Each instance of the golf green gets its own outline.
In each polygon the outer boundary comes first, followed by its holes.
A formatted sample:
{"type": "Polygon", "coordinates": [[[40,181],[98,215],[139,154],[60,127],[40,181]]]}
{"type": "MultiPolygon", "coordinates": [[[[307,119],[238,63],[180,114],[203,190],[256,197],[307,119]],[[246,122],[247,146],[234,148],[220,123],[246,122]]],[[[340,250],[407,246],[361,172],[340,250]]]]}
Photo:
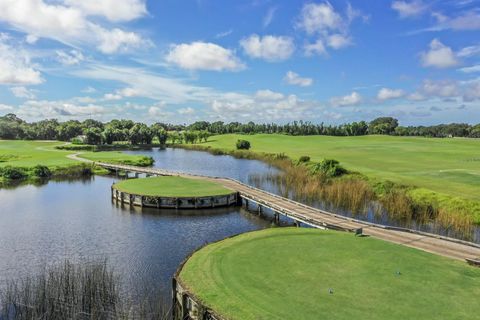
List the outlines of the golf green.
{"type": "Polygon", "coordinates": [[[124,180],[119,182],[114,185],[114,188],[120,191],[133,194],[156,197],[201,197],[227,195],[235,192],[224,187],[217,183],[200,179],[194,179],[175,176],[163,176],[161,177],[154,177],[124,180]]]}
{"type": "Polygon", "coordinates": [[[244,234],[209,245],[198,251],[187,261],[179,275],[180,282],[203,303],[227,319],[454,319],[477,319],[480,312],[480,269],[470,266],[463,262],[445,258],[414,249],[366,237],[357,237],[347,233],[300,228],[273,228],[244,234]]]}

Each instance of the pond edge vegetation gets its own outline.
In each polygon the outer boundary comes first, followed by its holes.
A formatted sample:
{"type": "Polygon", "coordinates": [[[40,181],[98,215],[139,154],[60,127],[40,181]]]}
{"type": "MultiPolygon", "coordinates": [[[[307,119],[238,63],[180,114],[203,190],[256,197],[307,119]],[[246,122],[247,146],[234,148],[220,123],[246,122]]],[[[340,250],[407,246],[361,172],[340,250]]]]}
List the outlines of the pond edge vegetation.
{"type": "Polygon", "coordinates": [[[266,177],[285,187],[285,192],[284,196],[288,196],[288,189],[294,190],[299,199],[305,201],[325,200],[337,207],[348,210],[354,213],[364,213],[370,209],[372,204],[378,204],[382,206],[374,206],[374,214],[381,214],[386,211],[390,218],[406,221],[417,221],[421,223],[435,223],[446,229],[469,234],[475,224],[480,224],[480,204],[474,201],[442,194],[422,188],[395,183],[391,181],[379,181],[375,179],[371,179],[359,172],[354,172],[342,167],[340,163],[333,159],[325,159],[321,162],[312,162],[307,154],[294,161],[283,153],[269,153],[257,152],[241,149],[226,149],[196,144],[176,144],[171,146],[190,150],[203,151],[216,155],[229,155],[237,158],[263,161],[282,170],[283,174],[266,177]],[[376,211],[381,209],[383,207],[384,211],[376,211]]]}

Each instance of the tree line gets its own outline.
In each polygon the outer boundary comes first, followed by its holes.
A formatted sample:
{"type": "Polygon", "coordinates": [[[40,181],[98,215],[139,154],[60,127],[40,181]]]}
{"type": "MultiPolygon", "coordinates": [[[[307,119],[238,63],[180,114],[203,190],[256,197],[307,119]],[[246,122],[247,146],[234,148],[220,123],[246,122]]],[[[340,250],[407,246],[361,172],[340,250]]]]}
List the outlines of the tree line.
{"type": "Polygon", "coordinates": [[[168,140],[172,143],[193,143],[206,141],[210,135],[236,133],[246,134],[265,133],[269,134],[306,135],[355,136],[374,134],[405,136],[448,137],[465,137],[480,138],[480,124],[472,125],[461,123],[443,124],[431,126],[400,126],[397,119],[390,117],[380,117],[368,123],[364,121],[335,125],[315,124],[310,122],[296,121],[286,124],[266,123],[260,124],[252,122],[245,123],[235,122],[225,123],[220,121],[214,122],[198,121],[188,125],[176,125],[159,122],[149,126],[143,123],[123,119],[119,120],[115,119],[105,123],[92,119],[82,121],[72,120],[61,122],[56,119],[48,119],[29,123],[11,113],[0,117],[0,139],[51,140],[70,141],[95,145],[104,144],[112,144],[116,142],[128,142],[135,145],[156,143],[165,144],[168,140]]]}

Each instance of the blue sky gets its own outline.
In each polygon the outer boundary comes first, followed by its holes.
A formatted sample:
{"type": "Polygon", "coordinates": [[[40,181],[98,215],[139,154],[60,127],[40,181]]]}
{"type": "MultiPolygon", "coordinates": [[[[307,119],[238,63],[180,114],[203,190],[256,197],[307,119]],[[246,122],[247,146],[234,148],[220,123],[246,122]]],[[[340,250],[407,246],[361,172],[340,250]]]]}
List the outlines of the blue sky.
{"type": "Polygon", "coordinates": [[[431,124],[453,122],[480,123],[480,0],[406,1],[293,1],[254,0],[244,1],[198,0],[0,0],[0,113],[12,112],[30,121],[46,118],[71,119],[93,118],[105,121],[115,118],[129,118],[150,123],[156,122],[189,123],[197,120],[226,121],[286,122],[300,119],[314,122],[337,123],[372,119],[379,116],[395,116],[405,125],[431,124]]]}

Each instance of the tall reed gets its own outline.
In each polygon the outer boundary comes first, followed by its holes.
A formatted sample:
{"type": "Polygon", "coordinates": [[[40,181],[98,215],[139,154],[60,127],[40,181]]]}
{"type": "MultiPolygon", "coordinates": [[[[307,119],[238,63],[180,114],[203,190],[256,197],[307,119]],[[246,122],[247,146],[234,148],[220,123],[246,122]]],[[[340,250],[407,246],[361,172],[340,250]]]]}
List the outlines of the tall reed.
{"type": "Polygon", "coordinates": [[[6,286],[0,292],[0,320],[65,319],[168,319],[169,311],[158,297],[154,300],[135,300],[121,294],[121,281],[105,263],[94,263],[74,264],[66,260],[62,265],[48,268],[36,276],[30,276],[21,280],[9,281],[6,286]]]}

